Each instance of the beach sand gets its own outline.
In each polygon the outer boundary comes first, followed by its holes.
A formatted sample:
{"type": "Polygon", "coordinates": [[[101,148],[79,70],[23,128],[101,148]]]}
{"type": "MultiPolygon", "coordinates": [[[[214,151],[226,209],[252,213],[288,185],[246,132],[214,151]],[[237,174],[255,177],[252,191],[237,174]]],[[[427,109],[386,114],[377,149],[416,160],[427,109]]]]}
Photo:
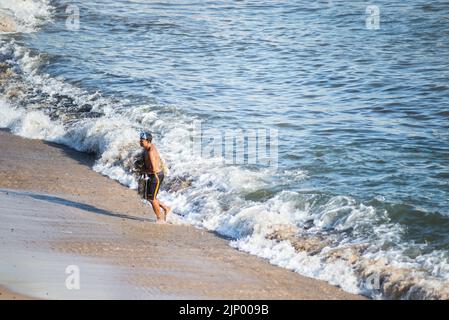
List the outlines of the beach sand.
{"type": "Polygon", "coordinates": [[[0,300],[32,300],[34,299],[24,295],[23,295],[12,292],[9,290],[1,286],[0,287],[0,300]]]}
{"type": "Polygon", "coordinates": [[[295,299],[364,299],[360,296],[349,294],[334,286],[272,265],[267,261],[231,248],[228,244],[229,240],[207,231],[184,225],[157,225],[149,207],[142,204],[136,192],[91,170],[95,158],[63,146],[38,140],[25,139],[0,130],[0,286],[0,299],[24,299],[28,297],[47,299],[295,299]],[[72,271],[68,266],[75,266],[79,271],[79,289],[68,290],[66,282],[72,271]]]}

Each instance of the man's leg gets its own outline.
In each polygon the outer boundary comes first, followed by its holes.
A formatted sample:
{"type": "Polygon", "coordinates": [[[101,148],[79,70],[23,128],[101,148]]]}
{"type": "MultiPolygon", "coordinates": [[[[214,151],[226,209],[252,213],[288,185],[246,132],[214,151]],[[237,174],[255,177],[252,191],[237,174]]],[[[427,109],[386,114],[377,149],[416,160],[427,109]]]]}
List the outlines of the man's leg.
{"type": "Polygon", "coordinates": [[[165,211],[164,219],[165,221],[168,215],[171,211],[171,208],[159,201],[159,204],[161,208],[165,211]]]}
{"type": "MultiPolygon", "coordinates": [[[[157,187],[154,195],[156,199],[156,197],[159,191],[160,186],[162,183],[164,179],[164,175],[162,171],[155,176],[157,180],[157,187]]],[[[171,212],[171,208],[167,206],[163,203],[159,201],[158,202],[160,206],[164,211],[164,221],[166,221],[167,215],[171,212]]]]}
{"type": "Polygon", "coordinates": [[[160,206],[158,200],[154,199],[155,200],[150,200],[150,202],[153,208],[155,214],[157,218],[157,222],[165,221],[163,220],[165,219],[161,217],[160,206]]]}
{"type": "Polygon", "coordinates": [[[153,208],[153,210],[157,218],[157,222],[161,222],[165,221],[161,214],[160,210],[160,206],[158,200],[156,199],[156,195],[159,184],[159,180],[154,176],[150,176],[150,177],[147,181],[147,196],[153,208]]]}

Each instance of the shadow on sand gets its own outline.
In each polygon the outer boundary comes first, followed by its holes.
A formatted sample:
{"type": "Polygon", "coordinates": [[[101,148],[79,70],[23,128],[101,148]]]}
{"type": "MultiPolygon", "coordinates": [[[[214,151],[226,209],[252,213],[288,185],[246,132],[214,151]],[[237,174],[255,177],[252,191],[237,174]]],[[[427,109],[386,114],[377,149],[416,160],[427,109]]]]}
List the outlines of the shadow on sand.
{"type": "Polygon", "coordinates": [[[72,159],[76,160],[79,164],[87,166],[91,169],[94,164],[97,157],[96,155],[97,154],[78,151],[73,148],[69,147],[65,145],[53,142],[46,141],[42,141],[44,144],[56,149],[60,150],[64,155],[72,159]]]}
{"type": "Polygon", "coordinates": [[[28,196],[34,199],[41,200],[49,202],[76,208],[79,209],[97,214],[118,218],[144,222],[151,222],[152,220],[145,218],[137,217],[124,214],[116,213],[101,209],[94,206],[65,199],[53,196],[38,194],[29,193],[28,196]]]}

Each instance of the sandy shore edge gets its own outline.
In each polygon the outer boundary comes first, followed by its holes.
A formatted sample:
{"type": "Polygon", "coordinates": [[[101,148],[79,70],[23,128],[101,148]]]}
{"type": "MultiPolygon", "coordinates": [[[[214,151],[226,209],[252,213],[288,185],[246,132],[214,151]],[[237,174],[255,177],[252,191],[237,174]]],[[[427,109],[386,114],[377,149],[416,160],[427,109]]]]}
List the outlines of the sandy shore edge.
{"type": "Polygon", "coordinates": [[[34,298],[24,295],[16,293],[2,286],[0,286],[0,300],[35,300],[34,298]]]}
{"type": "MultiPolygon", "coordinates": [[[[89,290],[74,295],[59,288],[66,276],[58,265],[59,281],[47,287],[28,291],[26,286],[18,286],[17,295],[4,287],[13,288],[16,292],[14,274],[0,278],[2,299],[25,299],[29,297],[57,299],[96,298],[119,299],[125,298],[148,299],[363,299],[363,297],[347,293],[336,287],[319,280],[312,279],[272,265],[263,259],[240,252],[230,247],[227,240],[206,231],[189,226],[167,225],[156,225],[148,207],[144,207],[135,192],[91,170],[94,160],[92,156],[77,152],[67,147],[44,141],[25,139],[0,130],[0,186],[3,205],[0,209],[0,220],[4,219],[0,228],[0,241],[14,252],[15,264],[29,259],[32,252],[45,252],[45,259],[36,255],[37,261],[60,261],[62,266],[67,259],[79,259],[90,282],[89,290]],[[31,228],[26,219],[33,219],[36,223],[31,228]],[[109,277],[101,279],[105,269],[109,277]],[[16,194],[10,194],[9,190],[17,190],[16,194]]],[[[42,287],[48,279],[39,279],[39,274],[54,272],[55,264],[36,263],[34,273],[42,287]]],[[[3,269],[12,270],[7,261],[3,261],[3,269]]],[[[34,281],[32,277],[27,279],[28,285],[34,281]]]]}

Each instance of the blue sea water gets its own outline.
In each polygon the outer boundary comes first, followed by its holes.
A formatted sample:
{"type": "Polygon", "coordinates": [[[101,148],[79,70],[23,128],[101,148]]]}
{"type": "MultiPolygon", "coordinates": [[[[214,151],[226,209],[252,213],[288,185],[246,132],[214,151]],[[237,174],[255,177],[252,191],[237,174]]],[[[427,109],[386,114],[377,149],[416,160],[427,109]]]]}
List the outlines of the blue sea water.
{"type": "Polygon", "coordinates": [[[449,74],[449,3],[445,1],[375,1],[380,13],[378,29],[366,25],[368,1],[128,1],[40,1],[40,10],[28,11],[4,0],[6,12],[32,30],[0,35],[1,60],[19,75],[1,88],[8,109],[3,125],[24,136],[54,140],[99,155],[96,170],[130,186],[134,183],[127,162],[139,146],[132,144],[134,134],[143,128],[153,131],[172,168],[172,179],[188,179],[192,184],[185,190],[172,191],[168,188],[162,193],[183,220],[230,236],[237,248],[265,257],[274,263],[340,285],[346,290],[376,296],[366,285],[365,278],[376,271],[386,283],[379,290],[382,297],[420,298],[445,297],[449,278],[449,74]],[[186,152],[185,141],[192,120],[200,120],[204,128],[224,130],[269,128],[278,131],[278,168],[227,166],[209,159],[197,159],[186,152]],[[330,244],[318,254],[296,255],[266,237],[286,226],[293,227],[295,236],[325,239],[330,244]],[[329,250],[359,247],[355,253],[363,263],[340,262],[329,258],[329,250]],[[399,293],[393,293],[389,285],[391,269],[408,271],[400,276],[411,285],[399,293]],[[79,30],[71,29],[69,4],[79,9],[79,30]],[[11,88],[24,88],[23,96],[7,94],[11,88]],[[57,129],[42,131],[49,120],[57,129]],[[386,261],[376,270],[366,267],[376,265],[375,261],[386,261]],[[30,119],[30,109],[44,114],[30,119]],[[27,15],[36,15],[36,21],[26,20],[27,15]]]}

